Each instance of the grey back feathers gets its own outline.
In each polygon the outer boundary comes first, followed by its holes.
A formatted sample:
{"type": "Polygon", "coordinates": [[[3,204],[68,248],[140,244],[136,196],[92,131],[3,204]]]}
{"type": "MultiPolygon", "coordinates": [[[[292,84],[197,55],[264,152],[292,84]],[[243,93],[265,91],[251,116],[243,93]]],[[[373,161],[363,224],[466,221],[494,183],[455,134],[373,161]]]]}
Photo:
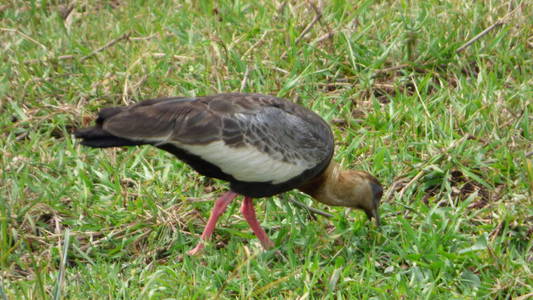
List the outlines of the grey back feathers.
{"type": "Polygon", "coordinates": [[[333,136],[327,123],[318,115],[298,105],[279,98],[258,94],[244,94],[232,93],[193,98],[185,97],[147,100],[127,107],[103,109],[100,113],[97,123],[102,130],[118,138],[130,140],[136,143],[148,143],[156,146],[171,145],[199,157],[240,181],[260,181],[277,183],[286,181],[331,159],[333,152],[333,136]]]}

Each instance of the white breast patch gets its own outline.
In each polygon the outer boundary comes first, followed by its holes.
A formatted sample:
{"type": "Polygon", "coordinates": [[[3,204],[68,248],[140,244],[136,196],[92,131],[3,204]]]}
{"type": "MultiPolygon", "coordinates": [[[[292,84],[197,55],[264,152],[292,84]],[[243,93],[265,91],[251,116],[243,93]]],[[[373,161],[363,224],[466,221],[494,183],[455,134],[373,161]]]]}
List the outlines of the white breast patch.
{"type": "Polygon", "coordinates": [[[302,160],[298,161],[294,164],[275,159],[267,154],[250,145],[238,147],[229,147],[222,141],[218,141],[203,145],[189,145],[173,142],[174,145],[191,153],[200,157],[204,160],[219,167],[223,172],[232,176],[239,181],[250,182],[269,182],[276,184],[284,182],[299,175],[304,171],[312,167],[310,163],[302,160]]]}

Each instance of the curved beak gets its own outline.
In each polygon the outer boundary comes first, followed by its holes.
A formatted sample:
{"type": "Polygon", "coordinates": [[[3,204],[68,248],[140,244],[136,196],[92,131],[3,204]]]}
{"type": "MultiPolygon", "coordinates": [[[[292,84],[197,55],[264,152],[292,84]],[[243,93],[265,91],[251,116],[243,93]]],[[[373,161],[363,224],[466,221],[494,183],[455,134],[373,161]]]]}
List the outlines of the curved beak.
{"type": "Polygon", "coordinates": [[[381,224],[379,214],[377,208],[376,208],[372,210],[372,217],[375,219],[376,225],[378,228],[381,224]]]}
{"type": "Polygon", "coordinates": [[[368,219],[370,219],[374,218],[377,226],[379,227],[381,224],[381,223],[377,207],[370,210],[365,210],[366,216],[367,214],[368,219]]]}

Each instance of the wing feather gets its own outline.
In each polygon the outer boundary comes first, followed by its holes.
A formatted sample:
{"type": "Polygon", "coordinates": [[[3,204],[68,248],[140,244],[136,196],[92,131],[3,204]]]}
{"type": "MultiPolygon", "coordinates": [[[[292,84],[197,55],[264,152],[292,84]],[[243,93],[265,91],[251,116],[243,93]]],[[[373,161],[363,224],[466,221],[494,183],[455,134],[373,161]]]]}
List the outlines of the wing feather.
{"type": "Polygon", "coordinates": [[[331,158],[333,147],[332,136],[328,125],[317,115],[293,103],[273,97],[255,94],[222,94],[194,99],[185,98],[154,101],[153,103],[134,105],[106,120],[103,125],[103,129],[117,136],[134,140],[148,141],[156,145],[171,144],[201,158],[218,167],[225,173],[240,181],[281,183],[299,175],[305,171],[331,158]]]}

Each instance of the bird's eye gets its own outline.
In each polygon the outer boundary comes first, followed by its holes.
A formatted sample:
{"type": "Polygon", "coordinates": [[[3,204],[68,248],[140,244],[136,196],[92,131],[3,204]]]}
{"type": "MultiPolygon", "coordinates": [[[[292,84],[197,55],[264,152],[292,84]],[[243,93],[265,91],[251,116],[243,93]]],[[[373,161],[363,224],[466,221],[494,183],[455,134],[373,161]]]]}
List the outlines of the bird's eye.
{"type": "Polygon", "coordinates": [[[373,195],[374,195],[374,200],[379,203],[381,198],[383,194],[383,189],[380,184],[372,183],[371,183],[373,195]]]}

